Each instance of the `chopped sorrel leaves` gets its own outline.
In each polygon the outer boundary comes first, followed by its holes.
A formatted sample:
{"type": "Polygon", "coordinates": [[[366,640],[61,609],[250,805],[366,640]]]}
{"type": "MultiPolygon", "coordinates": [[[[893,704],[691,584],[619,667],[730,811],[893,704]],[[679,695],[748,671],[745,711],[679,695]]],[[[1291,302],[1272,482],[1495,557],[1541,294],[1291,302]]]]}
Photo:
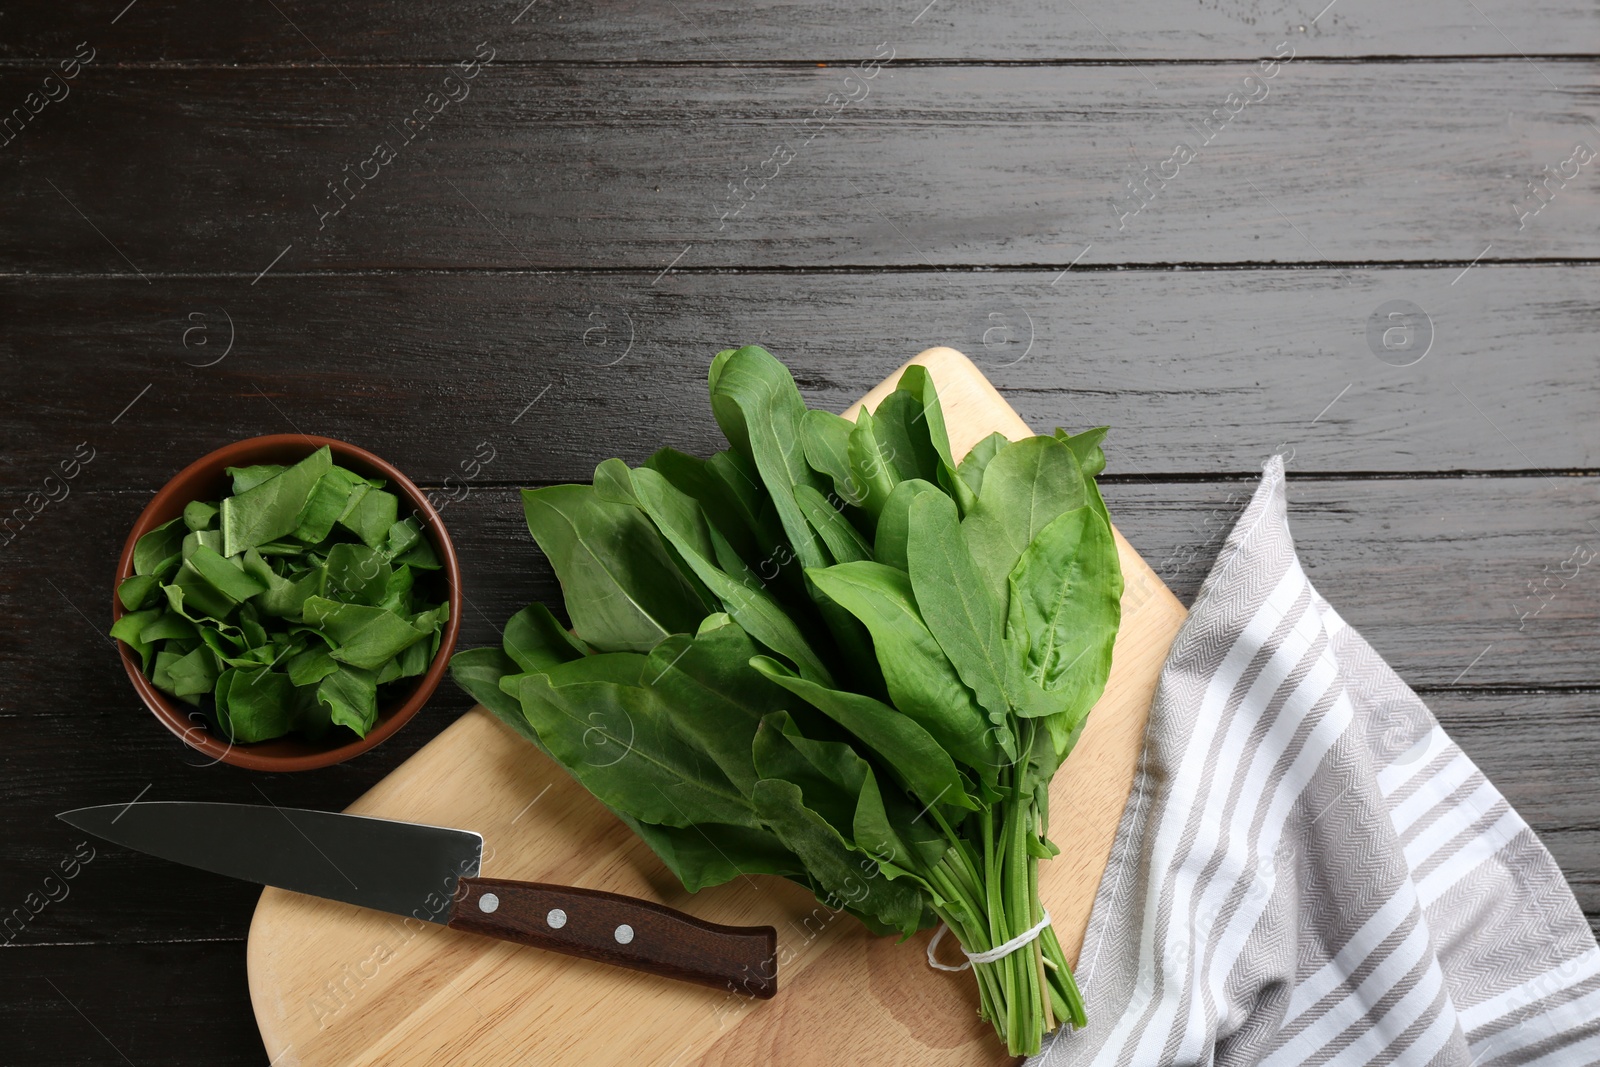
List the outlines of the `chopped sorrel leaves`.
{"type": "Polygon", "coordinates": [[[415,517],[397,519],[400,500],[378,479],[370,479],[335,464],[326,445],[293,465],[266,464],[228,469],[233,492],[219,501],[191,501],[181,515],[140,537],[133,552],[134,573],[117,587],[125,612],[110,630],[139,656],[145,673],[159,690],[208,712],[221,735],[237,742],[259,741],[295,733],[314,739],[341,725],[363,736],[374,726],[388,684],[425,673],[439,647],[449,605],[425,595],[430,582],[416,574],[441,568],[415,517]]]}

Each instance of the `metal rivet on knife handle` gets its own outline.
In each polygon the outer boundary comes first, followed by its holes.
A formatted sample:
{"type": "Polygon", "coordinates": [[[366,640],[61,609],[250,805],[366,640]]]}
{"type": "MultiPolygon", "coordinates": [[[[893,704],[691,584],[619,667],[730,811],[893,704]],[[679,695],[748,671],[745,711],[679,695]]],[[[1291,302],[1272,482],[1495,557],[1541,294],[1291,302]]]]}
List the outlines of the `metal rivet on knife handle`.
{"type": "Polygon", "coordinates": [[[735,927],[707,922],[657,903],[600,891],[499,879],[464,878],[447,926],[456,929],[763,998],[776,993],[776,931],[771,927],[735,927]]]}

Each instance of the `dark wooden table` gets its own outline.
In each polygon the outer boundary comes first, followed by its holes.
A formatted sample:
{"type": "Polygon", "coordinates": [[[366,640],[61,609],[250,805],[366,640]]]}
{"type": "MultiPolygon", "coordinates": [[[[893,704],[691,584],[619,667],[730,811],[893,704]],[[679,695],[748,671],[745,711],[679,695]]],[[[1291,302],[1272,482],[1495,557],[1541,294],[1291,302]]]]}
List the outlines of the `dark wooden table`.
{"type": "Polygon", "coordinates": [[[256,890],[97,843],[91,862],[70,866],[82,837],[52,817],[73,806],[124,800],[204,798],[340,808],[406,758],[469,705],[450,686],[402,733],[367,757],[321,772],[269,777],[201,763],[141,709],[106,635],[114,561],[128,527],[152,492],[188,460],[240,436],[295,430],[361,442],[444,494],[469,586],[462,647],[486,644],[515,608],[556,591],[521,523],[516,487],[585,478],[600,458],[717,444],[703,385],[709,355],[730,343],[761,342],[790,362],[810,401],[841,408],[918,349],[941,342],[969,351],[1033,426],[1113,424],[1106,495],[1121,528],[1183,598],[1191,598],[1267,455],[1287,451],[1298,546],[1318,587],[1417,689],[1542,836],[1600,923],[1600,494],[1600,311],[1600,109],[1595,100],[1600,11],[1586,0],[1326,0],[817,2],[690,0],[640,6],[561,0],[407,4],[34,1],[0,10],[0,167],[7,195],[0,237],[0,514],[0,666],[0,841],[0,1061],[9,1064],[233,1064],[265,1061],[248,1003],[243,948],[256,890]],[[484,442],[495,459],[468,477],[484,442]]]}

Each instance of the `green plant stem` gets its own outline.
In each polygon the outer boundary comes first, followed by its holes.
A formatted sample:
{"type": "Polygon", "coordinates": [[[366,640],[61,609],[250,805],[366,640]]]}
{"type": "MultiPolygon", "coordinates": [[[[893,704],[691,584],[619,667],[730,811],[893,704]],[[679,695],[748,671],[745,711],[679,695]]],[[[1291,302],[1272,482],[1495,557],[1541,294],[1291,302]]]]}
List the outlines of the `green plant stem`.
{"type": "MultiPolygon", "coordinates": [[[[944,856],[925,875],[943,903],[933,909],[968,953],[984,952],[1033,927],[1044,915],[1039,893],[1038,860],[1028,846],[1045,820],[1019,768],[1007,785],[1009,794],[990,811],[979,814],[965,824],[970,834],[975,822],[980,842],[961,836],[937,810],[932,816],[949,844],[944,856]]],[[[997,961],[972,965],[980,995],[980,1015],[990,1021],[1012,1055],[1032,1055],[1041,1048],[1047,1018],[1079,1028],[1087,1022],[1082,999],[1053,927],[1046,927],[1035,941],[997,961]]]]}
{"type": "MultiPolygon", "coordinates": [[[[936,907],[935,911],[965,949],[983,950],[982,926],[975,927],[973,923],[980,920],[983,913],[982,907],[974,898],[981,891],[974,885],[972,894],[967,891],[950,872],[942,869],[948,862],[948,857],[931,874],[931,880],[941,895],[955,903],[955,908],[936,907]]],[[[992,1021],[998,1018],[997,1011],[1004,998],[995,976],[989,969],[980,966],[974,968],[980,990],[980,1015],[992,1021]]]]}
{"type": "MultiPolygon", "coordinates": [[[[1030,870],[1038,862],[1028,852],[1027,837],[1033,824],[1031,797],[1022,787],[1020,773],[1012,797],[1005,810],[1006,874],[1004,885],[1008,938],[1017,936],[1032,927],[1037,920],[1032,913],[1029,890],[1030,870]]],[[[1004,958],[1013,976],[1013,999],[1009,1005],[1010,1019],[1009,1044],[1026,1048],[1037,1048],[1040,1038],[1038,1031],[1043,1018],[1036,968],[1032,963],[1031,952],[1019,950],[1004,958]]]]}
{"type": "MultiPolygon", "coordinates": [[[[1035,973],[1041,984],[1041,1003],[1045,1010],[1045,1023],[1052,1023],[1056,1019],[1048,969],[1044,965],[1043,933],[1030,947],[1035,973]]],[[[1038,864],[1036,860],[1029,864],[1029,904],[1030,914],[1039,914],[1042,919],[1043,909],[1038,890],[1038,864]]],[[[1042,1029],[1054,1029],[1052,1024],[1042,1029]]]]}

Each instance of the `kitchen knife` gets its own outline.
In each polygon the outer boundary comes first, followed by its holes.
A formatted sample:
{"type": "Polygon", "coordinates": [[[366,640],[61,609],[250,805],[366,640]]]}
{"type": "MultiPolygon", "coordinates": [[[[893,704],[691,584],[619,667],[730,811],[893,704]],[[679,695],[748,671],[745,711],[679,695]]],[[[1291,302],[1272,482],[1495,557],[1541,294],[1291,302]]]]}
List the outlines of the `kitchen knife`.
{"type": "Polygon", "coordinates": [[[394,913],[459,930],[769,999],[776,991],[776,933],[773,927],[734,927],[707,922],[656,903],[597,890],[478,877],[483,841],[475,832],[373,817],[250,804],[156,801],[78,808],[57,817],[95,836],[162,858],[236,878],[394,913]]]}

